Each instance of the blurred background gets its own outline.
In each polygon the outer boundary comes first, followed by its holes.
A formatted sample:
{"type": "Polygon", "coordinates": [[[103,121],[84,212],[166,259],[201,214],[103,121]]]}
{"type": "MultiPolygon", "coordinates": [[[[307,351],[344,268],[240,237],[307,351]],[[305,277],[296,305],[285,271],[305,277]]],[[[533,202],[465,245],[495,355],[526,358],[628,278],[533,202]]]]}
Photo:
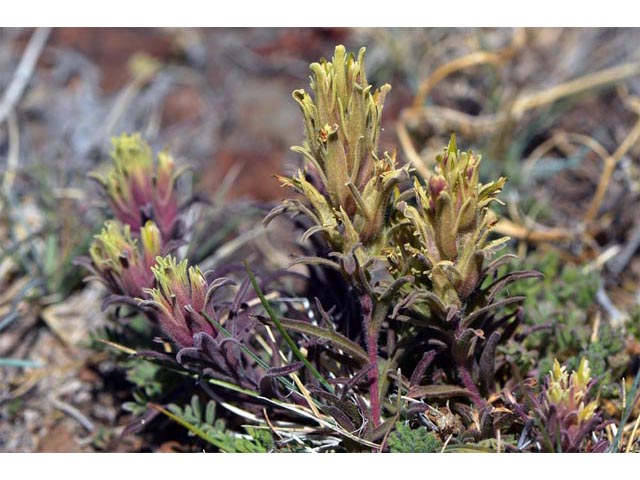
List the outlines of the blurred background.
{"type": "MultiPolygon", "coordinates": [[[[60,28],[54,29],[0,29],[0,451],[91,451],[103,449],[132,451],[144,449],[143,439],[134,436],[110,445],[109,429],[120,424],[119,402],[126,398],[126,389],[109,376],[108,357],[86,348],[87,333],[101,324],[100,289],[82,284],[82,274],[71,260],[84,253],[101,218],[95,187],[86,176],[108,160],[111,136],[139,131],[155,150],[166,149],[182,164],[195,164],[194,187],[204,197],[214,197],[224,178],[235,178],[223,201],[264,205],[275,204],[285,195],[272,175],[292,171],[300,160],[288,148],[302,141],[301,117],[290,93],[297,88],[308,89],[309,63],[331,54],[338,43],[355,52],[364,45],[369,82],[393,84],[384,109],[382,146],[425,173],[453,130],[461,147],[483,153],[485,173],[509,176],[500,231],[512,236],[517,253],[552,252],[560,259],[599,276],[597,303],[592,307],[604,320],[620,326],[636,319],[640,297],[640,29],[306,29],[195,29],[60,28]],[[107,387],[116,392],[111,397],[99,394],[107,387]]],[[[630,342],[628,350],[640,354],[639,344],[630,342]]],[[[156,445],[155,450],[171,449],[171,445],[156,445]]]]}

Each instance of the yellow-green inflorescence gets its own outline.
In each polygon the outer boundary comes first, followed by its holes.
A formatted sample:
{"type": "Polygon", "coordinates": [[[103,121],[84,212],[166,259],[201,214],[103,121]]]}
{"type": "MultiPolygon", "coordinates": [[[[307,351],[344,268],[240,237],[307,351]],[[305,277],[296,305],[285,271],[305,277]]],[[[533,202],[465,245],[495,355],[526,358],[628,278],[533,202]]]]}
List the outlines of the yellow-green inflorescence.
{"type": "Polygon", "coordinates": [[[213,318],[215,314],[209,307],[210,296],[218,285],[210,286],[200,268],[196,266],[188,266],[187,260],[178,261],[175,257],[170,255],[165,257],[156,257],[156,264],[151,268],[158,287],[143,290],[148,299],[139,298],[139,305],[152,308],[157,312],[158,322],[165,333],[180,346],[184,347],[193,345],[193,334],[200,332],[214,334],[215,330],[204,314],[213,318]]]}
{"type": "Polygon", "coordinates": [[[99,234],[95,236],[90,248],[90,257],[94,269],[99,276],[112,290],[116,294],[134,298],[142,295],[143,289],[153,285],[154,279],[151,269],[156,257],[162,254],[162,243],[160,231],[152,221],[148,221],[139,231],[137,236],[133,236],[129,225],[123,224],[117,220],[108,220],[99,234]]]}
{"type": "MultiPolygon", "coordinates": [[[[305,161],[305,168],[292,177],[279,177],[283,185],[290,186],[306,197],[311,208],[305,211],[316,224],[306,233],[309,235],[321,231],[334,251],[347,254],[357,245],[361,245],[372,255],[378,254],[384,243],[386,231],[385,216],[394,186],[408,175],[408,167],[397,168],[395,155],[378,153],[381,118],[385,96],[391,87],[386,84],[375,90],[367,81],[364,69],[364,47],[356,58],[353,54],[347,54],[343,46],[337,46],[332,61],[311,64],[311,95],[303,90],[294,90],[293,95],[304,116],[305,138],[303,146],[293,147],[294,151],[301,153],[305,161]]],[[[294,202],[287,201],[293,207],[294,202]]]]}
{"type": "Polygon", "coordinates": [[[396,246],[387,250],[389,262],[395,274],[414,276],[417,284],[431,290],[446,305],[460,305],[479,286],[484,260],[508,240],[508,236],[489,241],[489,235],[497,220],[496,216],[489,208],[489,204],[494,201],[506,182],[505,177],[486,184],[479,183],[479,169],[481,157],[470,151],[462,152],[457,149],[454,135],[443,153],[437,156],[435,171],[424,186],[418,179],[414,179],[413,194],[415,198],[415,206],[403,201],[398,203],[397,208],[400,213],[399,225],[395,230],[396,246]]]}
{"type": "Polygon", "coordinates": [[[592,380],[589,364],[587,359],[583,358],[580,362],[578,370],[568,374],[565,367],[560,365],[555,359],[553,368],[549,373],[548,385],[546,391],[547,400],[558,409],[565,412],[576,412],[576,419],[578,424],[588,421],[596,413],[599,403],[595,400],[585,404],[588,391],[592,380]]]}
{"type": "Polygon", "coordinates": [[[167,242],[174,236],[177,226],[179,209],[178,198],[175,188],[177,179],[185,169],[177,169],[174,161],[170,155],[164,152],[159,153],[155,164],[152,150],[139,134],[128,135],[124,134],[112,140],[113,148],[111,153],[113,164],[106,173],[92,175],[104,188],[115,217],[132,228],[134,233],[150,219],[156,223],[161,232],[163,241],[167,242]]]}

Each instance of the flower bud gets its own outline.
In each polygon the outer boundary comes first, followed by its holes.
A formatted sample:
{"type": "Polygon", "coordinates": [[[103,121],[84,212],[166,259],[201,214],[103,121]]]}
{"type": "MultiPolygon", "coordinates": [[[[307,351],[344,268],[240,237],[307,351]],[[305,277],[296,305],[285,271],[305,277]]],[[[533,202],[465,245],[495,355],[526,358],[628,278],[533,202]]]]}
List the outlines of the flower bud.
{"type": "Polygon", "coordinates": [[[375,90],[368,84],[364,68],[364,47],[357,56],[347,53],[344,46],[337,46],[332,62],[311,63],[311,94],[301,90],[293,91],[293,98],[299,105],[303,115],[305,127],[305,140],[303,146],[292,148],[303,155],[308,168],[289,179],[282,179],[284,185],[291,186],[308,199],[316,225],[313,231],[321,231],[335,252],[346,254],[359,244],[377,254],[386,226],[384,220],[393,189],[401,180],[408,177],[408,167],[396,169],[395,156],[386,154],[379,156],[377,150],[381,124],[381,116],[385,97],[390,89],[389,84],[375,90]],[[312,172],[314,190],[308,188],[307,170],[312,172]],[[357,234],[346,241],[342,232],[354,230],[357,234]]]}
{"type": "Polygon", "coordinates": [[[214,291],[225,282],[216,281],[210,285],[199,267],[195,266],[188,267],[187,259],[179,262],[172,256],[156,257],[156,264],[151,268],[157,284],[156,288],[144,290],[150,300],[139,299],[139,305],[152,308],[156,313],[158,322],[162,330],[180,347],[188,347],[193,346],[193,335],[199,332],[204,332],[212,336],[216,335],[216,330],[206,317],[215,318],[215,312],[210,304],[210,298],[214,291]]]}
{"type": "Polygon", "coordinates": [[[144,289],[154,285],[154,278],[151,268],[155,261],[155,257],[162,254],[162,243],[159,230],[153,222],[149,221],[139,230],[140,239],[131,237],[131,227],[114,220],[106,222],[101,233],[96,235],[90,249],[90,256],[93,268],[101,280],[117,295],[123,295],[133,298],[142,296],[144,289]]]}
{"type": "Polygon", "coordinates": [[[113,146],[112,154],[113,165],[104,175],[96,174],[92,175],[103,187],[107,195],[110,207],[115,217],[123,223],[130,226],[132,231],[137,233],[148,220],[153,220],[159,229],[164,242],[174,239],[178,233],[179,222],[178,209],[178,197],[175,187],[176,181],[183,170],[177,170],[171,157],[165,153],[159,153],[157,164],[154,165],[152,152],[148,144],[144,142],[139,134],[129,135],[124,134],[112,140],[113,146]]]}
{"type": "MultiPolygon", "coordinates": [[[[445,305],[453,304],[458,306],[473,293],[482,281],[483,261],[490,253],[490,244],[487,239],[489,232],[495,223],[496,217],[488,208],[489,203],[495,200],[505,182],[504,177],[486,185],[479,184],[478,172],[480,157],[470,152],[461,152],[457,150],[455,135],[452,135],[449,145],[436,160],[437,165],[434,173],[429,179],[426,187],[416,179],[413,190],[417,207],[404,205],[399,211],[415,234],[410,246],[404,241],[397,248],[404,252],[393,258],[417,258],[417,251],[426,260],[419,263],[432,266],[428,288],[432,288],[445,305]],[[446,261],[446,270],[435,267],[446,261]]],[[[399,271],[411,271],[410,264],[393,266],[399,271]]]]}

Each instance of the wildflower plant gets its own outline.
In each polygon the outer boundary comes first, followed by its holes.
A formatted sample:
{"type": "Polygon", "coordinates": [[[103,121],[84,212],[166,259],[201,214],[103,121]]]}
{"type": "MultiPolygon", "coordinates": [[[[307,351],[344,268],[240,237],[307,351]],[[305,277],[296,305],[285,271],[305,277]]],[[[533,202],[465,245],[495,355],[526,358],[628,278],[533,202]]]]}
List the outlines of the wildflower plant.
{"type": "Polygon", "coordinates": [[[217,279],[209,285],[202,271],[196,266],[188,266],[187,260],[178,261],[175,257],[170,255],[166,257],[156,257],[155,264],[151,268],[157,287],[144,289],[144,293],[148,300],[137,298],[138,304],[143,307],[153,309],[161,329],[180,347],[193,346],[193,337],[195,333],[204,332],[210,335],[215,335],[215,329],[205,316],[215,317],[215,312],[211,304],[211,298],[217,289],[231,282],[225,278],[217,279]]]}
{"type": "Polygon", "coordinates": [[[609,422],[604,422],[600,407],[598,397],[594,391],[595,379],[592,378],[588,360],[584,357],[580,362],[578,369],[569,374],[565,367],[555,360],[542,391],[537,395],[525,390],[525,406],[521,406],[511,397],[515,409],[530,428],[524,429],[520,442],[522,450],[530,445],[542,451],[571,453],[580,452],[605,452],[610,445],[604,434],[604,428],[609,422]]]}
{"type": "Polygon", "coordinates": [[[95,236],[89,251],[89,258],[80,259],[80,263],[94,274],[92,278],[100,281],[106,285],[112,294],[108,301],[123,301],[129,304],[134,299],[143,295],[143,290],[154,285],[154,279],[152,267],[155,263],[157,255],[163,255],[163,245],[160,232],[156,225],[151,221],[147,221],[136,236],[132,235],[130,226],[122,223],[117,220],[108,220],[100,233],[95,236]]]}
{"type": "Polygon", "coordinates": [[[497,220],[496,216],[488,207],[496,198],[506,181],[504,177],[484,185],[479,182],[480,157],[470,152],[461,152],[457,149],[455,136],[452,136],[450,143],[443,153],[436,157],[436,171],[428,180],[428,185],[424,187],[416,177],[412,193],[416,202],[415,207],[404,201],[398,203],[397,208],[401,215],[398,231],[401,236],[398,246],[389,253],[389,259],[393,269],[401,275],[411,273],[419,285],[427,289],[445,305],[454,305],[459,308],[478,287],[482,279],[482,268],[486,260],[492,257],[496,249],[508,242],[508,236],[489,241],[489,235],[497,220]]]}
{"type": "Polygon", "coordinates": [[[185,231],[176,183],[184,168],[178,169],[170,156],[163,152],[158,155],[158,160],[154,163],[152,150],[139,134],[124,134],[112,140],[113,148],[111,155],[112,163],[103,174],[95,173],[90,175],[99,182],[107,196],[112,218],[105,221],[102,231],[95,236],[89,251],[89,258],[83,257],[76,261],[94,274],[93,278],[102,281],[111,292],[105,305],[115,302],[138,306],[137,298],[145,297],[147,291],[157,284],[152,268],[158,257],[163,257],[177,248],[185,231]]]}
{"type": "Polygon", "coordinates": [[[505,177],[482,185],[479,179],[480,156],[470,151],[460,152],[453,134],[448,146],[436,157],[435,170],[430,178],[423,182],[416,177],[410,195],[414,202],[402,201],[397,203],[395,243],[387,249],[391,273],[398,279],[411,275],[413,282],[402,286],[400,293],[402,297],[394,309],[394,317],[411,325],[409,330],[424,339],[424,361],[417,364],[412,376],[410,394],[420,398],[431,398],[438,395],[470,398],[478,409],[483,410],[488,405],[485,399],[493,390],[496,351],[499,343],[507,340],[517,328],[522,312],[521,308],[502,308],[523,302],[524,296],[500,297],[504,288],[517,280],[541,276],[535,271],[510,272],[501,277],[496,277],[497,269],[514,257],[507,254],[494,259],[496,253],[508,241],[507,237],[491,238],[491,232],[498,219],[490,207],[506,182],[505,177]],[[432,362],[440,365],[440,381],[435,385],[420,385],[432,362]]]}
{"type": "Polygon", "coordinates": [[[413,188],[405,188],[413,173],[409,166],[398,166],[393,155],[378,155],[376,148],[380,130],[383,101],[390,88],[386,85],[377,90],[367,83],[364,71],[364,49],[356,57],[345,53],[344,47],[338,46],[331,62],[311,64],[311,95],[301,90],[293,92],[303,114],[305,129],[305,144],[293,150],[302,153],[306,168],[292,177],[280,177],[283,184],[302,194],[306,201],[288,199],[266,219],[288,210],[306,215],[313,223],[301,240],[320,233],[328,246],[321,257],[309,256],[296,260],[313,265],[328,266],[340,271],[357,296],[362,324],[362,338],[367,354],[368,412],[362,413],[375,428],[382,423],[385,408],[395,410],[387,401],[392,376],[398,368],[412,371],[409,394],[418,398],[437,398],[468,397],[479,410],[486,407],[484,396],[492,392],[496,349],[499,342],[514,332],[520,310],[513,309],[496,318],[498,307],[518,303],[524,297],[498,298],[500,290],[513,281],[538,275],[533,272],[514,272],[502,278],[492,278],[497,268],[512,257],[506,256],[490,262],[491,257],[509,238],[489,238],[497,217],[489,208],[506,182],[504,178],[483,185],[479,179],[480,157],[470,152],[459,152],[453,135],[449,145],[437,159],[435,172],[428,180],[413,177],[413,188]],[[432,362],[440,367],[438,384],[421,385],[432,362]]]}
{"type": "Polygon", "coordinates": [[[181,230],[179,197],[176,188],[176,182],[185,169],[177,169],[174,161],[168,153],[160,152],[155,163],[151,149],[139,134],[128,135],[124,134],[112,140],[113,148],[111,155],[113,164],[106,173],[100,174],[96,173],[91,176],[97,180],[104,190],[114,217],[130,227],[135,233],[151,219],[161,232],[162,241],[166,243],[181,236],[181,230]]]}
{"type": "Polygon", "coordinates": [[[409,166],[399,167],[393,154],[377,152],[384,100],[391,87],[387,83],[376,90],[368,83],[364,65],[364,47],[357,56],[347,54],[344,46],[337,46],[331,62],[325,60],[310,65],[312,95],[302,90],[294,90],[293,97],[300,107],[305,124],[305,141],[303,146],[292,148],[303,155],[305,168],[292,177],[279,177],[283,185],[292,188],[306,198],[307,204],[294,200],[286,200],[267,217],[267,222],[276,215],[288,210],[306,214],[314,225],[303,234],[303,239],[315,234],[322,234],[329,246],[329,257],[301,259],[307,263],[329,265],[339,270],[352,285],[359,297],[369,365],[371,420],[376,427],[380,421],[378,354],[378,340],[381,324],[390,306],[392,291],[387,291],[388,286],[380,285],[378,289],[372,284],[384,258],[382,252],[391,230],[387,218],[395,188],[404,180],[409,179],[409,166]]]}
{"type": "Polygon", "coordinates": [[[591,378],[591,373],[587,359],[582,359],[579,366],[578,370],[573,372],[569,375],[566,371],[566,367],[561,367],[557,359],[554,363],[553,369],[549,374],[549,379],[545,394],[549,404],[561,411],[577,411],[576,423],[580,424],[587,421],[592,418],[597,407],[597,401],[592,401],[585,405],[585,400],[590,386],[591,378]]]}
{"type": "MultiPolygon", "coordinates": [[[[230,382],[237,387],[274,392],[273,380],[298,369],[298,365],[281,367],[279,357],[268,358],[260,357],[252,351],[254,339],[249,333],[262,336],[260,323],[248,316],[252,309],[245,308],[244,302],[250,299],[248,280],[235,291],[217,298],[217,291],[234,282],[213,272],[204,273],[198,266],[176,256],[176,248],[181,242],[185,223],[175,182],[180,173],[167,154],[160,154],[154,166],[150,147],[137,135],[123,135],[114,140],[113,164],[106,175],[97,175],[107,194],[113,217],[105,222],[102,232],[95,236],[88,257],[79,259],[77,263],[82,264],[107,286],[110,294],[105,304],[120,303],[133,307],[132,314],[141,313],[156,327],[153,332],[168,340],[163,351],[145,350],[135,354],[139,361],[149,360],[194,374],[211,379],[230,382]]],[[[161,401],[184,380],[169,374],[154,390],[152,399],[147,389],[139,390],[134,397],[138,405],[129,404],[127,408],[140,414],[149,408],[145,404],[150,401],[161,401]]],[[[153,337],[134,340],[149,346],[153,337]]],[[[127,360],[126,366],[130,369],[132,360],[127,360]]],[[[139,428],[133,424],[127,430],[139,428]]],[[[126,351],[132,351],[129,347],[121,346],[126,351]]]]}
{"type": "MultiPolygon", "coordinates": [[[[310,273],[253,270],[251,263],[227,265],[206,272],[175,250],[185,231],[181,199],[175,183],[182,172],[164,152],[154,162],[151,150],[138,135],[124,135],[114,140],[113,165],[106,174],[96,176],[106,192],[113,217],[95,239],[86,263],[119,299],[145,313],[166,340],[164,352],[148,351],[135,353],[179,371],[227,413],[258,421],[262,415],[269,426],[304,424],[310,443],[318,432],[336,434],[340,448],[349,451],[439,451],[449,445],[490,441],[500,434],[516,450],[514,436],[542,451],[603,451],[603,424],[587,359],[570,375],[557,362],[542,389],[522,388],[517,399],[503,378],[512,366],[505,343],[514,336],[524,315],[523,295],[510,295],[508,287],[516,281],[541,277],[534,270],[509,271],[508,264],[514,255],[498,254],[510,239],[494,234],[499,217],[492,209],[507,178],[483,182],[480,175],[481,155],[459,149],[454,135],[435,160],[431,173],[424,179],[408,165],[401,165],[394,153],[378,151],[384,103],[391,87],[369,85],[365,70],[364,48],[355,56],[338,45],[331,60],[311,64],[310,92],[295,90],[292,95],[302,114],[305,141],[292,149],[302,155],[303,167],[290,176],[278,176],[283,186],[295,193],[266,215],[265,224],[283,213],[293,213],[304,227],[300,232],[301,254],[291,264],[306,264],[310,273]],[[325,304],[311,292],[339,290],[345,303],[325,304]],[[318,284],[294,287],[282,279],[294,276],[318,284]]],[[[162,396],[165,406],[155,405],[150,408],[180,422],[205,441],[227,452],[237,449],[212,416],[204,422],[199,407],[182,408],[162,396]]],[[[259,446],[281,450],[283,445],[267,437],[259,446]]]]}

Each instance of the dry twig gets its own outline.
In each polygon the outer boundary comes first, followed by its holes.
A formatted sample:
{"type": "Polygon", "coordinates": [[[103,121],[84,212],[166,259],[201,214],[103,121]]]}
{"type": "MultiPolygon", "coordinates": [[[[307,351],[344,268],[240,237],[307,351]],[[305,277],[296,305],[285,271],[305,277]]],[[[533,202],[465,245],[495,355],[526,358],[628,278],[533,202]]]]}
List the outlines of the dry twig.
{"type": "Polygon", "coordinates": [[[17,104],[25,90],[27,84],[33,73],[35,66],[49,36],[51,28],[37,28],[31,37],[9,86],[5,91],[0,102],[0,124],[4,121],[17,104]]]}

